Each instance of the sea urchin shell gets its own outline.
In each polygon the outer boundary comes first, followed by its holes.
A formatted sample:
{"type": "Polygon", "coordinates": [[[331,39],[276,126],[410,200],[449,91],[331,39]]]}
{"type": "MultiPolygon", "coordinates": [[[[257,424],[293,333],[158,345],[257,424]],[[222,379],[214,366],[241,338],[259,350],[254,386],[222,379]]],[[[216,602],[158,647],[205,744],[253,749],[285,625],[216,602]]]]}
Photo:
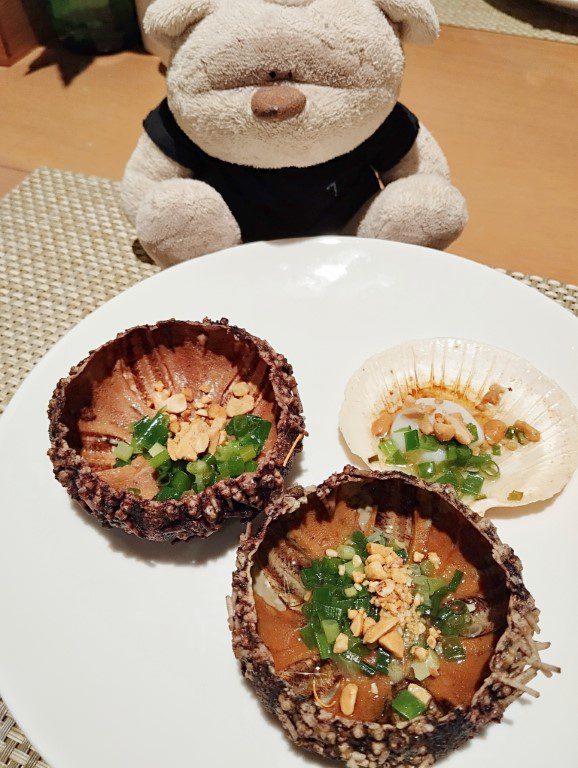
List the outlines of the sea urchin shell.
{"type": "Polygon", "coordinates": [[[234,650],[244,674],[256,690],[265,707],[277,716],[294,743],[326,757],[343,760],[352,768],[431,766],[436,759],[461,745],[490,722],[500,720],[506,707],[524,691],[538,695],[526,686],[540,668],[549,676],[554,668],[542,663],[538,653],[549,645],[533,640],[539,614],[522,580],[520,563],[510,547],[501,543],[492,524],[478,516],[458,500],[448,487],[430,486],[416,478],[397,471],[382,473],[346,468],[316,488],[293,489],[269,505],[261,529],[250,523],[238,551],[229,615],[234,650]],[[331,693],[321,701],[311,683],[327,687],[325,678],[338,669],[331,660],[322,662],[305,649],[302,660],[288,660],[272,632],[265,643],[258,598],[264,594],[271,611],[282,608],[286,615],[300,613],[303,586],[295,575],[312,561],[312,550],[337,545],[331,541],[331,521],[344,515],[344,504],[349,512],[375,515],[375,527],[392,529],[396,540],[403,541],[411,554],[418,526],[422,537],[425,526],[441,532],[448,553],[454,550],[471,563],[473,580],[489,600],[500,604],[499,631],[492,625],[485,630],[493,633],[487,658],[466,700],[457,705],[451,693],[459,687],[460,665],[448,663],[431,685],[434,700],[425,714],[405,723],[385,710],[372,720],[358,718],[354,709],[351,719],[326,703],[331,693]],[[322,532],[311,528],[317,519],[329,524],[322,532]],[[264,572],[268,581],[269,596],[258,582],[264,572]],[[444,675],[453,675],[451,684],[443,685],[444,675]]]}
{"type": "Polygon", "coordinates": [[[264,341],[239,328],[229,325],[226,319],[215,322],[206,319],[201,322],[169,320],[154,325],[131,328],[94,351],[58,383],[49,406],[51,448],[49,452],[55,475],[71,496],[102,523],[151,540],[170,541],[207,536],[219,529],[226,518],[238,516],[249,519],[283,488],[283,477],[305,433],[300,401],[291,366],[264,341]],[[212,383],[214,401],[224,403],[232,386],[239,381],[251,382],[255,389],[254,413],[272,422],[273,427],[258,462],[257,471],[219,481],[197,494],[187,494],[178,500],[156,501],[138,497],[127,489],[115,487],[107,480],[107,473],[113,472],[112,442],[130,440],[130,424],[154,413],[155,381],[165,382],[176,392],[186,388],[196,391],[207,380],[212,383]]]}

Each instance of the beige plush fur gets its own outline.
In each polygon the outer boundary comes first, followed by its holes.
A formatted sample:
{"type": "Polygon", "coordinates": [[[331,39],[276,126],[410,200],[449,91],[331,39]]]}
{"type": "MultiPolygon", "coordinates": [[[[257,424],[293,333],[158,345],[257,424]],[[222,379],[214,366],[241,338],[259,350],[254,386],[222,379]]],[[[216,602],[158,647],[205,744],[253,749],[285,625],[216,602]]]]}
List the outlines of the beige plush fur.
{"type": "MultiPolygon", "coordinates": [[[[352,150],[376,131],[396,104],[404,70],[403,39],[429,43],[438,35],[438,22],[429,0],[199,0],[155,0],[145,16],[145,28],[171,49],[167,78],[168,103],[176,121],[189,138],[209,154],[226,162],[264,168],[311,167],[352,150]],[[306,98],[306,107],[298,114],[279,122],[260,118],[251,108],[253,95],[258,87],[269,84],[273,78],[295,84],[306,98]]],[[[147,137],[142,136],[128,164],[123,181],[123,201],[128,217],[134,222],[143,245],[158,263],[166,265],[240,242],[239,229],[222,197],[201,181],[185,180],[188,171],[164,156],[147,137]]],[[[383,180],[386,186],[346,228],[359,235],[444,247],[461,232],[467,217],[464,199],[451,184],[444,154],[423,125],[414,148],[383,180]]]]}

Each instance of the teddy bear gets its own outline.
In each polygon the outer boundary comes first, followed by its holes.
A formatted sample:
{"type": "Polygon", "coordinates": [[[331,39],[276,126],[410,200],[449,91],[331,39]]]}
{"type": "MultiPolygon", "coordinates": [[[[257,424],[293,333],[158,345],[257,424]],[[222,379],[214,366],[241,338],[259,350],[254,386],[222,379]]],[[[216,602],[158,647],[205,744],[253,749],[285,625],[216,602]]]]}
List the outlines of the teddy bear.
{"type": "Polygon", "coordinates": [[[439,24],[430,0],[154,0],[144,18],[145,30],[168,49],[167,98],[144,119],[144,130],[127,164],[121,186],[122,205],[147,253],[162,267],[245,242],[339,233],[445,248],[460,234],[467,220],[466,203],[451,182],[446,158],[430,132],[398,99],[404,71],[404,42],[431,43],[439,34],[439,24]]]}

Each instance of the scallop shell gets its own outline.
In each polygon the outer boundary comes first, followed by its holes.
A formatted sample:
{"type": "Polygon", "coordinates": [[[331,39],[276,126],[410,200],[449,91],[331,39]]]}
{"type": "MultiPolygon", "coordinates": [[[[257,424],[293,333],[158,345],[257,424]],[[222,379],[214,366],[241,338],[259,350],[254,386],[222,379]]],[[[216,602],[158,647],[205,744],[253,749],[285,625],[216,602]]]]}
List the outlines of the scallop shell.
{"type": "MultiPolygon", "coordinates": [[[[342,760],[351,768],[406,768],[411,765],[430,766],[439,758],[460,746],[491,722],[500,720],[507,706],[524,691],[537,695],[526,686],[541,668],[549,677],[554,668],[541,662],[538,651],[549,644],[535,645],[539,612],[523,583],[521,563],[510,547],[501,542],[493,525],[463,505],[447,487],[428,485],[422,480],[397,471],[379,473],[360,470],[350,466],[313,489],[294,487],[268,505],[262,527],[249,526],[237,552],[237,569],[233,576],[232,595],[228,603],[234,652],[246,677],[265,706],[277,717],[293,742],[324,757],[342,760]],[[457,706],[435,693],[435,705],[424,715],[400,726],[388,720],[368,721],[351,719],[327,710],[326,702],[339,682],[334,663],[313,658],[299,660],[277,672],[271,652],[259,633],[255,594],[277,609],[280,600],[290,612],[293,603],[301,604],[303,587],[299,580],[299,570],[311,563],[311,548],[295,534],[305,514],[312,511],[331,520],[341,500],[360,514],[369,506],[375,510],[377,527],[391,528],[408,549],[416,533],[416,516],[431,526],[440,526],[483,576],[483,588],[494,606],[500,603],[500,631],[485,677],[481,679],[470,704],[457,706]],[[264,572],[268,583],[264,594],[262,583],[264,572]],[[266,595],[275,592],[275,603],[266,595]]],[[[488,623],[479,633],[496,629],[488,623]]]]}
{"type": "Polygon", "coordinates": [[[427,388],[440,388],[473,404],[479,403],[491,384],[496,383],[509,388],[491,414],[509,424],[519,419],[526,421],[541,432],[541,440],[512,452],[505,449],[497,460],[501,471],[501,478],[483,486],[488,498],[472,502],[470,506],[481,515],[489,508],[500,506],[518,506],[550,498],[564,488],[578,465],[578,419],[575,406],[559,386],[524,359],[510,352],[475,341],[452,338],[436,338],[411,341],[386,350],[368,359],[347,383],[339,421],[340,430],[350,450],[373,469],[388,467],[381,460],[369,462],[370,457],[379,456],[377,448],[378,439],[371,434],[371,425],[381,411],[397,411],[406,396],[427,388]],[[514,490],[524,491],[523,499],[519,501],[508,500],[508,495],[514,490]]]}
{"type": "Polygon", "coordinates": [[[51,448],[49,452],[56,477],[72,497],[104,525],[120,528],[126,532],[155,541],[173,541],[207,536],[218,530],[229,516],[250,519],[281,489],[294,452],[300,450],[305,432],[297,386],[290,364],[266,342],[237,327],[229,325],[226,319],[215,322],[206,319],[200,322],[169,320],[150,326],[139,326],[126,331],[91,353],[58,383],[49,406],[51,448]],[[205,380],[211,381],[213,402],[224,402],[231,387],[239,379],[254,383],[256,390],[255,414],[274,423],[255,472],[246,472],[236,478],[222,479],[198,494],[186,494],[178,500],[158,501],[132,494],[117,477],[119,470],[113,468],[111,440],[130,440],[130,424],[146,415],[154,414],[155,381],[162,380],[177,392],[187,387],[196,392],[205,380]]]}

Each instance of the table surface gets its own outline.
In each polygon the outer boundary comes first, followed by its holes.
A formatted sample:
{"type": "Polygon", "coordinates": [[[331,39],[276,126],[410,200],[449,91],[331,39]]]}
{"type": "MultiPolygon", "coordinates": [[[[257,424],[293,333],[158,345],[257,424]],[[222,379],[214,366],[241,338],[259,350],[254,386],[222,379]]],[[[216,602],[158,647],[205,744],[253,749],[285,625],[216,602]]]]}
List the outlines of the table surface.
{"type": "MultiPolygon", "coordinates": [[[[578,283],[578,231],[576,126],[578,122],[578,58],[574,45],[451,27],[444,27],[439,41],[433,46],[407,46],[407,67],[401,98],[434,133],[448,156],[454,180],[467,199],[471,221],[450,251],[491,265],[578,283]]],[[[164,96],[165,86],[157,58],[132,52],[92,60],[66,53],[38,49],[11,68],[0,70],[0,194],[7,192],[39,164],[119,179],[140,132],[142,119],[164,96]]]]}

